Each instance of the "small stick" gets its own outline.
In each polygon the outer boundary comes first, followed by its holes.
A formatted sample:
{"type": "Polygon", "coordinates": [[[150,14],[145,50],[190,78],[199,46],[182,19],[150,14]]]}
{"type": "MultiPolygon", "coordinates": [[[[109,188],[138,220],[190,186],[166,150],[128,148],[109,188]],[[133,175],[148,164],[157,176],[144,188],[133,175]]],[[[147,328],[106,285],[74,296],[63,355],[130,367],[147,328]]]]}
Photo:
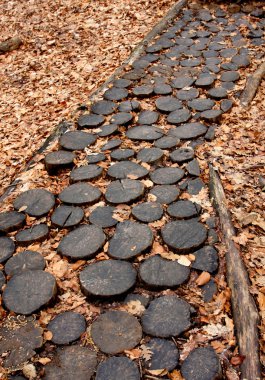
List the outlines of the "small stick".
{"type": "Polygon", "coordinates": [[[253,298],[249,291],[250,285],[247,272],[238,249],[233,239],[236,236],[234,227],[232,223],[231,217],[226,205],[226,199],[223,187],[217,171],[210,164],[210,180],[209,184],[211,197],[215,207],[219,215],[221,231],[227,248],[226,257],[226,267],[228,284],[231,290],[231,300],[236,333],[238,342],[240,355],[246,357],[240,367],[242,379],[253,379],[257,380],[261,379],[261,368],[259,356],[259,341],[257,328],[259,324],[259,317],[255,303],[253,298]]]}
{"type": "Polygon", "coordinates": [[[263,62],[253,74],[248,77],[245,88],[240,98],[241,105],[244,107],[248,107],[254,98],[260,83],[263,78],[265,74],[265,62],[263,62]]]}

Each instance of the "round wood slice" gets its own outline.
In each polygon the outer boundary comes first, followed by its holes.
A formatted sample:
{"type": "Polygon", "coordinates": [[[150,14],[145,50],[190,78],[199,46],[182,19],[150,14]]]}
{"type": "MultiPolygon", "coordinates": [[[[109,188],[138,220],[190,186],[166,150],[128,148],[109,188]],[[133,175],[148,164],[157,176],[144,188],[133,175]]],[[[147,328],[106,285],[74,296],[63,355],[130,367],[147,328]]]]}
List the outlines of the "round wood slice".
{"type": "Polygon", "coordinates": [[[200,176],[201,173],[199,163],[197,159],[193,159],[193,160],[189,162],[186,166],[186,169],[191,176],[198,176],[196,177],[200,176]]]}
{"type": "Polygon", "coordinates": [[[154,146],[163,149],[168,149],[172,148],[176,146],[180,143],[180,139],[176,137],[172,136],[163,136],[163,137],[159,139],[154,142],[154,146]]]}
{"type": "Polygon", "coordinates": [[[98,367],[96,376],[96,380],[107,380],[105,379],[112,380],[140,380],[140,374],[137,365],[133,361],[126,357],[112,357],[101,363],[98,367]]]}
{"type": "Polygon", "coordinates": [[[203,224],[199,222],[191,220],[186,221],[176,221],[167,223],[161,230],[164,242],[177,251],[182,253],[194,251],[195,249],[199,247],[206,241],[207,235],[207,231],[203,224]]]}
{"type": "Polygon", "coordinates": [[[199,76],[200,77],[196,80],[195,85],[198,87],[208,87],[212,85],[216,79],[216,76],[213,74],[204,73],[199,76]]]}
{"type": "Polygon", "coordinates": [[[147,97],[152,95],[154,89],[153,86],[149,85],[139,85],[141,86],[134,87],[132,90],[133,95],[139,97],[147,97]]]}
{"type": "MultiPolygon", "coordinates": [[[[163,83],[155,85],[154,89],[154,93],[158,95],[170,95],[172,92],[172,87],[168,84],[163,83]]],[[[169,61],[170,64],[173,61],[169,61]]]]}
{"type": "Polygon", "coordinates": [[[167,211],[169,215],[177,219],[186,219],[193,218],[197,217],[200,213],[201,211],[201,207],[200,205],[187,200],[180,200],[174,203],[173,203],[168,207],[167,211]]]}
{"type": "Polygon", "coordinates": [[[137,155],[137,160],[148,163],[152,163],[157,161],[161,159],[164,153],[160,148],[144,148],[140,150],[137,155]]]}
{"type": "Polygon", "coordinates": [[[165,339],[153,338],[144,346],[151,352],[151,358],[148,360],[144,359],[144,367],[150,370],[154,370],[165,369],[168,371],[172,371],[178,364],[179,356],[179,352],[177,348],[173,342],[165,339]]]}
{"type": "Polygon", "coordinates": [[[86,181],[97,178],[101,175],[103,171],[102,167],[99,166],[94,164],[90,164],[90,165],[81,166],[76,168],[71,171],[70,175],[70,179],[72,182],[85,181],[86,181]]]}
{"type": "Polygon", "coordinates": [[[145,251],[149,247],[150,247],[153,241],[153,234],[150,228],[146,225],[130,221],[126,221],[118,224],[116,228],[116,231],[109,243],[109,255],[114,258],[121,259],[129,259],[138,255],[145,251]]]}
{"type": "Polygon", "coordinates": [[[44,240],[48,237],[49,233],[49,229],[47,225],[45,224],[39,224],[32,227],[23,230],[19,232],[15,235],[16,242],[22,245],[26,245],[35,242],[40,242],[44,240]]]}
{"type": "Polygon", "coordinates": [[[100,133],[99,131],[98,136],[102,137],[106,137],[111,135],[118,131],[118,125],[114,124],[109,124],[107,125],[103,125],[100,129],[100,133]]]}
{"type": "Polygon", "coordinates": [[[31,216],[37,217],[42,216],[46,214],[54,207],[55,201],[54,195],[50,192],[44,189],[35,189],[31,190],[28,190],[19,195],[15,200],[13,205],[16,210],[20,210],[22,207],[24,212],[31,216]]]}
{"type": "Polygon", "coordinates": [[[57,151],[49,153],[46,155],[44,160],[46,169],[49,173],[52,173],[60,169],[61,169],[72,166],[75,158],[76,158],[75,154],[71,152],[62,150],[57,151]]]}
{"type": "Polygon", "coordinates": [[[184,361],[181,367],[181,373],[184,378],[188,380],[213,380],[218,378],[220,374],[220,364],[219,359],[214,350],[210,345],[206,347],[199,347],[192,351],[189,355],[184,361]]]}
{"type": "Polygon", "coordinates": [[[217,100],[222,99],[227,97],[227,90],[225,88],[221,87],[215,87],[217,88],[213,88],[208,91],[208,95],[212,98],[217,99],[217,100]]]}
{"type": "Polygon", "coordinates": [[[115,208],[110,206],[104,206],[102,207],[98,207],[92,211],[90,215],[89,214],[89,219],[90,223],[94,224],[103,228],[112,227],[118,223],[118,221],[112,217],[113,213],[115,210],[115,208]]]}
{"type": "Polygon", "coordinates": [[[220,107],[223,112],[227,112],[228,111],[232,108],[233,104],[233,101],[228,99],[225,99],[221,101],[220,106],[220,107]]]}
{"type": "Polygon", "coordinates": [[[72,227],[77,225],[83,220],[84,216],[84,212],[81,207],[77,207],[71,206],[61,205],[60,207],[56,208],[52,215],[51,216],[51,221],[54,226],[62,228],[67,228],[72,227]]]}
{"type": "Polygon", "coordinates": [[[141,112],[140,113],[138,117],[138,124],[146,125],[150,125],[156,123],[159,117],[159,113],[158,113],[154,111],[145,110],[141,112]]]}
{"type": "Polygon", "coordinates": [[[47,272],[39,270],[29,270],[17,275],[15,275],[9,280],[3,293],[3,300],[5,305],[9,310],[18,314],[30,315],[38,310],[43,306],[49,303],[52,298],[56,295],[56,282],[54,276],[47,272]]]}
{"type": "Polygon", "coordinates": [[[214,109],[216,110],[211,110],[203,111],[200,116],[203,120],[214,122],[218,122],[220,120],[220,116],[221,116],[223,112],[220,110],[214,109]]]}
{"type": "Polygon", "coordinates": [[[91,330],[91,336],[94,342],[99,349],[103,352],[107,354],[117,354],[127,350],[133,349],[140,341],[142,337],[142,329],[140,324],[136,318],[130,314],[124,311],[108,311],[98,317],[96,321],[92,323],[91,330]]]}
{"type": "Polygon", "coordinates": [[[76,340],[80,338],[80,337],[86,330],[86,321],[83,315],[75,312],[67,311],[69,312],[64,312],[58,315],[51,321],[47,324],[47,329],[52,332],[52,338],[51,340],[53,343],[62,345],[71,343],[76,340]]]}
{"type": "Polygon", "coordinates": [[[88,164],[93,164],[97,163],[101,161],[105,161],[106,157],[104,153],[95,153],[97,154],[92,154],[87,156],[87,160],[88,164]]]}
{"type": "Polygon", "coordinates": [[[197,138],[203,135],[207,132],[207,128],[205,125],[198,122],[193,122],[191,123],[186,123],[176,128],[172,129],[169,131],[169,135],[177,137],[180,139],[185,139],[189,140],[190,139],[197,138]]]}
{"type": "Polygon", "coordinates": [[[201,59],[197,58],[192,58],[194,59],[185,59],[180,61],[180,65],[184,67],[194,67],[198,66],[202,63],[201,59]]]}
{"type": "Polygon", "coordinates": [[[118,162],[109,167],[107,174],[111,177],[115,178],[116,179],[125,179],[131,176],[134,177],[130,179],[137,179],[145,177],[148,173],[148,170],[142,166],[136,163],[129,161],[121,161],[123,162],[118,162]]]}
{"type": "Polygon", "coordinates": [[[189,267],[181,265],[176,261],[172,261],[164,259],[160,255],[156,255],[147,259],[141,263],[139,273],[141,280],[148,285],[154,287],[164,287],[168,288],[177,286],[185,282],[189,278],[190,272],[189,267]]]}
{"type": "Polygon", "coordinates": [[[43,330],[36,322],[32,322],[32,318],[21,318],[21,316],[16,317],[12,316],[12,323],[4,325],[0,330],[1,341],[0,348],[0,355],[5,354],[4,363],[3,367],[14,370],[14,367],[19,367],[36,354],[35,350],[42,347],[43,343],[43,336],[42,338],[43,330]]]}
{"type": "Polygon", "coordinates": [[[80,273],[80,283],[82,291],[86,295],[90,295],[103,297],[107,297],[119,295],[124,293],[128,291],[135,285],[137,272],[130,263],[124,261],[114,260],[102,260],[104,261],[99,261],[88,266],[80,273]]]}
{"type": "Polygon", "coordinates": [[[170,154],[170,159],[174,162],[181,164],[188,161],[192,160],[194,157],[194,150],[190,147],[186,147],[184,148],[180,148],[174,151],[170,154]]]}
{"type": "Polygon", "coordinates": [[[165,97],[160,97],[156,100],[155,104],[157,109],[161,112],[165,112],[166,113],[175,111],[178,109],[182,108],[182,103],[177,99],[173,96],[163,96],[165,97]]]}
{"type": "Polygon", "coordinates": [[[8,212],[4,212],[0,213],[0,233],[7,233],[18,229],[23,226],[24,223],[26,218],[24,214],[16,211],[6,211],[8,212]]]}
{"type": "Polygon", "coordinates": [[[231,82],[239,80],[240,76],[238,72],[236,71],[229,71],[225,72],[221,75],[220,80],[226,82],[230,82],[231,80],[231,82]]]}
{"type": "Polygon", "coordinates": [[[189,90],[181,89],[183,90],[178,90],[176,95],[179,100],[183,100],[186,101],[194,99],[198,97],[199,96],[199,92],[198,90],[194,88],[190,88],[189,90]]]}
{"type": "Polygon", "coordinates": [[[184,172],[182,169],[173,167],[166,167],[162,168],[159,168],[152,172],[150,175],[151,180],[156,184],[163,185],[168,185],[173,184],[177,182],[184,177],[184,172]]]}
{"type": "Polygon", "coordinates": [[[113,81],[113,85],[118,88],[125,88],[129,87],[132,83],[132,81],[125,79],[117,79],[113,81]]]}
{"type": "Polygon", "coordinates": [[[115,160],[122,161],[127,160],[129,158],[133,157],[135,153],[133,149],[119,149],[112,151],[110,154],[111,158],[115,160]]]}
{"type": "Polygon", "coordinates": [[[191,116],[191,112],[187,109],[186,108],[182,108],[182,109],[177,110],[170,113],[167,118],[167,122],[170,124],[178,124],[183,123],[189,120],[191,116]]]}
{"type": "Polygon", "coordinates": [[[132,121],[133,117],[134,116],[130,113],[126,112],[120,112],[118,113],[113,115],[111,119],[110,120],[111,123],[118,125],[122,125],[126,126],[127,125],[132,121]]]}
{"type": "Polygon", "coordinates": [[[109,115],[113,113],[116,109],[117,108],[117,104],[111,101],[105,100],[101,100],[96,102],[92,105],[91,110],[94,114],[105,115],[109,115]]]}
{"type": "Polygon", "coordinates": [[[111,150],[117,148],[122,144],[122,140],[118,139],[113,139],[109,141],[100,149],[103,151],[111,150]]]}
{"type": "Polygon", "coordinates": [[[200,112],[211,109],[215,104],[215,102],[211,99],[204,98],[206,99],[198,98],[200,99],[195,99],[188,102],[188,106],[194,110],[197,111],[202,111],[200,112]]]}
{"type": "Polygon", "coordinates": [[[132,215],[137,219],[140,221],[146,222],[148,223],[153,222],[160,219],[163,215],[163,209],[160,203],[156,202],[143,202],[145,203],[140,203],[132,208],[132,215]]]}
{"type": "Polygon", "coordinates": [[[13,240],[11,238],[7,237],[0,237],[0,263],[2,263],[9,259],[13,254],[15,251],[15,244],[13,240]]]}
{"type": "Polygon", "coordinates": [[[201,189],[205,187],[205,185],[201,179],[199,178],[195,178],[197,179],[193,179],[188,182],[188,187],[187,189],[189,194],[194,195],[198,194],[201,190],[201,189]]]}
{"type": "Polygon", "coordinates": [[[173,185],[157,185],[159,186],[155,186],[150,192],[150,194],[154,195],[156,197],[156,201],[162,204],[169,204],[177,200],[179,196],[180,192],[179,188],[173,185]]]}
{"type": "Polygon", "coordinates": [[[95,143],[97,136],[90,133],[88,133],[81,131],[70,131],[65,133],[60,137],[59,142],[60,147],[64,149],[73,151],[74,150],[82,150],[91,145],[95,143]]]}
{"type": "Polygon", "coordinates": [[[104,123],[105,119],[102,115],[89,114],[85,114],[81,116],[80,116],[77,122],[79,128],[96,128],[100,126],[104,123]]]}
{"type": "Polygon", "coordinates": [[[138,126],[127,129],[129,130],[125,133],[127,137],[133,140],[138,140],[151,141],[156,140],[162,137],[164,132],[160,129],[156,127],[147,125],[141,125],[143,126],[138,126]]]}
{"type": "Polygon", "coordinates": [[[59,199],[64,203],[80,205],[93,203],[97,201],[98,201],[101,196],[101,191],[97,188],[89,184],[85,183],[77,183],[69,186],[62,191],[59,195],[59,199]]]}
{"type": "Polygon", "coordinates": [[[71,346],[57,349],[54,357],[52,361],[45,366],[45,373],[44,380],[58,380],[60,379],[67,380],[79,379],[77,380],[90,380],[92,377],[95,371],[97,363],[97,353],[89,348],[76,346],[71,346]]]}
{"type": "Polygon", "coordinates": [[[5,265],[5,271],[7,275],[11,276],[19,274],[24,271],[31,270],[43,270],[45,267],[45,261],[42,255],[38,252],[27,250],[26,250],[10,258],[5,265]]]}
{"type": "Polygon", "coordinates": [[[131,70],[123,75],[124,80],[125,79],[132,80],[137,80],[142,78],[146,76],[146,74],[144,70],[142,69],[134,69],[136,70],[131,70]]]}
{"type": "Polygon", "coordinates": [[[139,111],[141,108],[140,102],[139,102],[135,100],[127,100],[129,101],[124,101],[120,103],[118,109],[120,112],[124,112],[139,111]]]}
{"type": "Polygon", "coordinates": [[[105,195],[106,200],[111,203],[116,204],[125,203],[129,203],[141,197],[144,193],[144,186],[141,182],[136,180],[124,179],[125,180],[120,180],[111,182],[108,186],[105,195]]]}
{"type": "Polygon", "coordinates": [[[103,95],[105,99],[115,101],[117,101],[125,99],[128,95],[128,90],[125,88],[119,88],[113,87],[105,91],[104,95],[103,95]]]}
{"type": "Polygon", "coordinates": [[[211,273],[215,272],[218,268],[218,263],[219,259],[218,258],[218,254],[215,248],[211,246],[204,246],[204,247],[195,252],[194,251],[195,261],[192,262],[192,268],[211,273]]]}
{"type": "Polygon", "coordinates": [[[159,297],[152,301],[147,309],[144,313],[141,319],[142,323],[143,330],[146,334],[157,337],[164,338],[178,336],[189,328],[191,324],[190,319],[190,305],[184,300],[174,295],[168,295],[159,297]]]}
{"type": "Polygon", "coordinates": [[[172,84],[173,87],[177,89],[182,89],[186,87],[189,87],[194,83],[195,79],[195,78],[188,76],[182,76],[175,79],[173,79],[172,84]]]}
{"type": "Polygon", "coordinates": [[[57,249],[58,253],[64,256],[69,257],[72,259],[86,259],[91,257],[104,245],[106,237],[101,228],[97,226],[93,225],[82,225],[69,233],[63,237],[57,249]]]}

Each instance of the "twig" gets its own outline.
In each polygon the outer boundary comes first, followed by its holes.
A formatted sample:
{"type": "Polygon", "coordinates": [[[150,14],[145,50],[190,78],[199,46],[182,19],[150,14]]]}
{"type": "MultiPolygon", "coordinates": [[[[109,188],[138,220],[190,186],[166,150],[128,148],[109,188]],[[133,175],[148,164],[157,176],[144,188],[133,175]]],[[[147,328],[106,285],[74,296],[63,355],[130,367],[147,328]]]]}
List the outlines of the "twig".
{"type": "Polygon", "coordinates": [[[244,107],[248,107],[254,98],[260,83],[265,74],[265,62],[263,62],[253,74],[248,77],[245,88],[240,98],[241,105],[244,107]]]}
{"type": "Polygon", "coordinates": [[[240,354],[246,358],[241,365],[241,379],[251,379],[256,380],[261,379],[261,367],[259,357],[259,344],[257,327],[259,324],[259,317],[254,300],[249,291],[249,281],[247,272],[238,249],[233,239],[235,236],[235,230],[231,220],[230,214],[226,206],[226,199],[223,187],[217,171],[210,164],[210,193],[219,216],[222,235],[227,248],[226,257],[226,267],[228,284],[231,290],[231,301],[236,332],[240,354]]]}

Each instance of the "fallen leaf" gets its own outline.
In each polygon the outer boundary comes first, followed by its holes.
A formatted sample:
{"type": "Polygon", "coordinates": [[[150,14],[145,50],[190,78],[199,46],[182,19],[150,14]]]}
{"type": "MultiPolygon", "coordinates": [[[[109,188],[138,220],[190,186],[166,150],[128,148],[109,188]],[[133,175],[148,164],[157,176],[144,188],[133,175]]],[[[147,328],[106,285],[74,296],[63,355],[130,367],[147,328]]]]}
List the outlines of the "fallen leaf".
{"type": "Polygon", "coordinates": [[[142,350],[138,348],[134,348],[136,349],[128,350],[124,350],[124,353],[132,360],[138,359],[142,354],[142,350]]]}
{"type": "Polygon", "coordinates": [[[125,309],[130,313],[134,315],[140,316],[144,313],[145,309],[145,308],[141,303],[139,300],[131,300],[133,301],[129,301],[125,306],[125,309]]]}
{"type": "Polygon", "coordinates": [[[186,257],[187,256],[181,255],[178,260],[177,260],[180,265],[186,266],[190,266],[191,265],[191,261],[186,257]]]}
{"type": "Polygon", "coordinates": [[[160,256],[163,258],[174,261],[178,260],[180,257],[179,255],[175,254],[172,252],[162,252],[161,251],[160,256]]]}
{"type": "Polygon", "coordinates": [[[230,361],[233,366],[237,366],[242,364],[245,358],[245,356],[241,355],[236,356],[232,357],[230,361]]]}
{"type": "Polygon", "coordinates": [[[64,260],[60,260],[52,265],[52,270],[55,275],[60,278],[64,276],[66,273],[68,269],[68,262],[64,260]]]}
{"type": "Polygon", "coordinates": [[[44,334],[44,339],[47,341],[51,340],[53,336],[52,332],[48,330],[49,331],[45,331],[44,334]]]}
{"type": "Polygon", "coordinates": [[[165,369],[161,369],[151,370],[146,369],[148,370],[146,371],[152,375],[157,376],[164,376],[169,372],[165,369]]]}
{"type": "Polygon", "coordinates": [[[196,282],[198,286],[202,286],[209,282],[211,278],[211,277],[210,273],[206,272],[202,272],[198,278],[197,277],[196,282]]]}
{"type": "Polygon", "coordinates": [[[184,378],[182,376],[180,371],[178,370],[174,370],[173,372],[169,373],[168,374],[168,378],[171,380],[184,380],[184,378]]]}
{"type": "Polygon", "coordinates": [[[45,365],[51,361],[51,359],[47,357],[43,358],[39,358],[38,361],[39,362],[44,365],[45,365]]]}
{"type": "Polygon", "coordinates": [[[152,350],[145,345],[141,345],[140,347],[142,351],[141,356],[143,358],[147,361],[148,361],[152,358],[152,354],[153,354],[152,350]]]}

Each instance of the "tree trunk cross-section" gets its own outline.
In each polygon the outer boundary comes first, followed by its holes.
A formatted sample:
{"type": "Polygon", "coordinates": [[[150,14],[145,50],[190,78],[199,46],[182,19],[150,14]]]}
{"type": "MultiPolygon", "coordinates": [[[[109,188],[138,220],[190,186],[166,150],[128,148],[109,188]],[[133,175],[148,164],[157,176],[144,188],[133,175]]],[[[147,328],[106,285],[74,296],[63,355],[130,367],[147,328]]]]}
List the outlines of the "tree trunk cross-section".
{"type": "Polygon", "coordinates": [[[215,170],[210,165],[210,192],[219,215],[221,228],[224,240],[227,247],[226,259],[228,284],[231,289],[231,297],[234,320],[239,347],[240,354],[246,357],[241,366],[241,373],[242,379],[261,379],[261,371],[259,357],[259,345],[257,329],[259,322],[258,314],[255,303],[249,292],[249,282],[247,272],[241,258],[240,253],[233,240],[235,232],[230,215],[226,206],[226,200],[224,191],[219,177],[215,170]]]}

